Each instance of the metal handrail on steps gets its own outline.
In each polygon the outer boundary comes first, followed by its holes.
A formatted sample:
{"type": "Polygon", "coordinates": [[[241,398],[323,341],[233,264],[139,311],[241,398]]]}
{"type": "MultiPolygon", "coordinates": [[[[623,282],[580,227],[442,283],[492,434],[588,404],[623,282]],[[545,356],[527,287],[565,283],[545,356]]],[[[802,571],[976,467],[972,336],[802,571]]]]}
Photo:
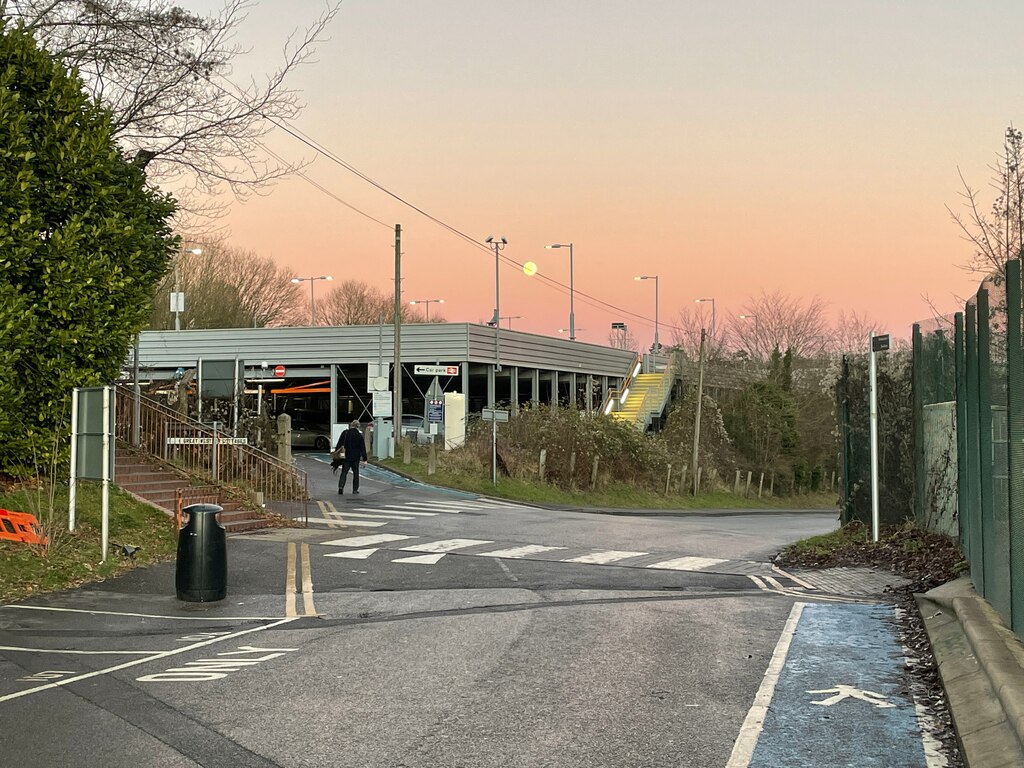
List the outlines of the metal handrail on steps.
{"type": "Polygon", "coordinates": [[[306,498],[308,486],[306,472],[248,444],[237,443],[222,432],[181,414],[149,397],[135,393],[131,387],[119,384],[117,388],[115,433],[117,438],[137,449],[150,454],[191,474],[236,487],[251,494],[262,502],[302,500],[306,498]]]}

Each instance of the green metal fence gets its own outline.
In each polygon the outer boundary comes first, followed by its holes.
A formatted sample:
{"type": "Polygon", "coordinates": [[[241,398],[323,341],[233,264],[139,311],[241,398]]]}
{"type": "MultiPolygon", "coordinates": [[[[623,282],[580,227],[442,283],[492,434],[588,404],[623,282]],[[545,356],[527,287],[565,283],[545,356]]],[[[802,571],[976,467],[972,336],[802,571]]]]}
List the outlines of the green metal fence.
{"type": "Polygon", "coordinates": [[[947,475],[938,478],[948,484],[955,495],[954,510],[961,549],[970,563],[970,575],[975,586],[1019,636],[1024,637],[1024,347],[1022,343],[1022,289],[1020,260],[1007,261],[1004,272],[986,281],[953,320],[951,342],[948,327],[922,333],[920,325],[913,326],[915,516],[925,521],[936,502],[935,458],[944,423],[934,418],[935,407],[949,412],[948,443],[953,463],[947,475]]]}

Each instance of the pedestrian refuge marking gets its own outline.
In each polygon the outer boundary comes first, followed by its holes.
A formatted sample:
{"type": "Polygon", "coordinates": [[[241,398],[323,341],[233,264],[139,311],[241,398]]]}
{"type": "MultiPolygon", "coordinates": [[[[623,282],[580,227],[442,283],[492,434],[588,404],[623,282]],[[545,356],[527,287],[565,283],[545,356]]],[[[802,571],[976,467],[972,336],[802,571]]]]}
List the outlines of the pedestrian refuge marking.
{"type": "Polygon", "coordinates": [[[601,551],[563,561],[565,562],[587,564],[605,564],[625,559],[642,556],[649,553],[644,552],[610,551],[601,551]]]}
{"type": "Polygon", "coordinates": [[[699,571],[728,561],[722,559],[694,557],[682,557],[647,565],[646,568],[651,569],[663,569],[693,571],[699,571]]]}
{"type": "Polygon", "coordinates": [[[416,536],[395,534],[379,534],[375,535],[370,535],[340,539],[323,542],[324,545],[331,546],[358,547],[362,547],[391,542],[416,538],[416,536]]]}
{"type": "Polygon", "coordinates": [[[366,559],[379,550],[376,548],[366,548],[368,549],[350,550],[341,552],[324,554],[325,557],[355,559],[366,559]]]}
{"type": "Polygon", "coordinates": [[[399,558],[391,561],[397,563],[424,564],[435,564],[445,556],[444,552],[441,553],[429,554],[403,558],[399,558]]]}
{"type": "Polygon", "coordinates": [[[476,553],[482,557],[489,557],[515,559],[521,558],[550,551],[563,550],[567,547],[535,545],[526,545],[523,546],[483,553],[476,553]]]}

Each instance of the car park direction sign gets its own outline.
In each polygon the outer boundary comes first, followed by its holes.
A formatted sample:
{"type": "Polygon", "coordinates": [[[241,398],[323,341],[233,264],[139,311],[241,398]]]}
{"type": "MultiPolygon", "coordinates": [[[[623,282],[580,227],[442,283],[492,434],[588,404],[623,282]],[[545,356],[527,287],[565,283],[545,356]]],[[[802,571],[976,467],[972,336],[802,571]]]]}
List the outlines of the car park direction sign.
{"type": "Polygon", "coordinates": [[[445,376],[455,376],[460,374],[460,365],[414,365],[414,375],[445,376]]]}

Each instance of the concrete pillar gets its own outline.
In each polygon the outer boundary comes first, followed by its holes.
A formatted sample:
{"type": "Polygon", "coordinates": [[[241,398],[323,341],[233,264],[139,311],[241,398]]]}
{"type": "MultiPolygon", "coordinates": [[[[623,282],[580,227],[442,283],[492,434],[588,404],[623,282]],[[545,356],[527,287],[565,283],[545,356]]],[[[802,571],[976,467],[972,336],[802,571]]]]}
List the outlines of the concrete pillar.
{"type": "Polygon", "coordinates": [[[551,373],[551,391],[550,404],[553,410],[554,409],[558,408],[559,402],[559,376],[558,371],[552,370],[551,373]]]}
{"type": "Polygon", "coordinates": [[[579,407],[578,396],[578,389],[577,374],[573,371],[570,375],[570,385],[569,383],[570,394],[568,404],[570,407],[574,406],[579,407]]]}
{"type": "Polygon", "coordinates": [[[518,366],[513,366],[509,368],[510,386],[510,399],[511,407],[514,411],[518,411],[519,405],[519,370],[518,366]]]}
{"type": "Polygon", "coordinates": [[[462,386],[461,391],[464,397],[468,409],[470,386],[470,364],[468,360],[462,363],[462,371],[461,382],[462,386]]]}
{"type": "Polygon", "coordinates": [[[540,374],[539,369],[533,368],[531,375],[531,399],[534,407],[538,407],[540,404],[540,374]]]}
{"type": "Polygon", "coordinates": [[[594,381],[592,375],[587,375],[586,382],[586,411],[588,414],[593,412],[594,408],[594,386],[593,388],[594,381]]]}

